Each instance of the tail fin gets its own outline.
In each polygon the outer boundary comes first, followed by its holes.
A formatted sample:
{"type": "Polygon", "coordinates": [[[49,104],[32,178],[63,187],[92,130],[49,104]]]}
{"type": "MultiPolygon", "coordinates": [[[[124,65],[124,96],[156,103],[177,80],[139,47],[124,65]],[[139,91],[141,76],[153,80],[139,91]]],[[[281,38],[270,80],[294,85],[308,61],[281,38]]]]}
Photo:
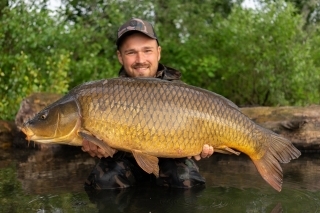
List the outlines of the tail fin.
{"type": "Polygon", "coordinates": [[[256,167],[265,181],[269,183],[273,188],[280,192],[282,188],[282,180],[283,178],[282,169],[279,163],[286,163],[290,162],[290,160],[298,158],[301,154],[299,150],[293,146],[293,144],[288,140],[272,132],[269,138],[270,141],[268,149],[263,156],[259,159],[252,159],[256,167]]]}

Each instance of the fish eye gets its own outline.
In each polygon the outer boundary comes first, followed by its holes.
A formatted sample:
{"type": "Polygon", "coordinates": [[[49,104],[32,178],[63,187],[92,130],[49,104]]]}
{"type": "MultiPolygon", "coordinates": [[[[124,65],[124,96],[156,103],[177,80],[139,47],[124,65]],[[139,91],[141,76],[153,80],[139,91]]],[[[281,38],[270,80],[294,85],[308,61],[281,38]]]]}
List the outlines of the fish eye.
{"type": "Polygon", "coordinates": [[[47,110],[46,112],[45,112],[40,115],[40,119],[43,120],[45,120],[48,114],[47,110]]]}

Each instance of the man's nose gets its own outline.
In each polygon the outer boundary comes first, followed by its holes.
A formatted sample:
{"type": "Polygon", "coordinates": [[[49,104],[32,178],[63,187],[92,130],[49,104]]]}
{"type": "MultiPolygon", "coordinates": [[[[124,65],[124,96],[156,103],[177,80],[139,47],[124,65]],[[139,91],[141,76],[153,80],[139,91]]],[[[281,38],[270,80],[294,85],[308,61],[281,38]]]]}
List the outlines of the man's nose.
{"type": "Polygon", "coordinates": [[[136,55],[136,62],[138,63],[142,63],[146,60],[145,59],[143,52],[138,52],[136,55]]]}

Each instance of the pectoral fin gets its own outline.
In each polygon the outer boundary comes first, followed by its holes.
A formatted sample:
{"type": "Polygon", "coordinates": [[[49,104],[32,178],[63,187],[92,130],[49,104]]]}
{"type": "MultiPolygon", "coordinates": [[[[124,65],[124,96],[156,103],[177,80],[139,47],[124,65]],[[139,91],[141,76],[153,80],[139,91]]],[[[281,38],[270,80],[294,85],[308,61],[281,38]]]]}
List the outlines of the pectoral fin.
{"type": "Polygon", "coordinates": [[[226,146],[220,146],[222,147],[214,148],[214,152],[216,152],[224,154],[232,154],[239,155],[242,153],[237,151],[236,151],[226,146]]]}
{"type": "Polygon", "coordinates": [[[107,153],[110,157],[114,157],[113,156],[116,151],[116,150],[107,145],[103,140],[99,139],[93,135],[88,131],[84,130],[81,130],[79,133],[79,135],[83,137],[83,139],[87,140],[98,146],[107,152],[107,153]]]}
{"type": "Polygon", "coordinates": [[[153,173],[157,178],[159,176],[159,172],[158,159],[157,157],[146,154],[141,152],[142,151],[136,150],[132,150],[133,155],[139,166],[145,171],[149,174],[153,173]]]}

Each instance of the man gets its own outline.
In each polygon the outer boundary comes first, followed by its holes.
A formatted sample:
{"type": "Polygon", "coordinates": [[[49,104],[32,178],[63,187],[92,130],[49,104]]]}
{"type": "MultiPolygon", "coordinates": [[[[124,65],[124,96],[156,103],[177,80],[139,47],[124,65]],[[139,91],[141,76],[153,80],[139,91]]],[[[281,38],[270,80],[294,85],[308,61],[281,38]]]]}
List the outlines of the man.
{"type": "MultiPolygon", "coordinates": [[[[181,73],[175,69],[167,67],[159,63],[161,56],[161,48],[157,37],[152,26],[149,22],[139,19],[133,18],[119,28],[117,36],[117,53],[118,59],[122,66],[119,72],[119,77],[153,77],[170,81],[180,81],[181,73]]],[[[107,156],[106,152],[102,149],[87,141],[84,140],[82,150],[88,152],[92,157],[97,156],[101,159],[91,173],[85,185],[91,187],[98,189],[123,188],[131,186],[150,178],[136,163],[134,159],[130,154],[122,152],[117,152],[113,158],[101,158],[107,156]]],[[[193,186],[206,183],[204,179],[199,173],[199,170],[195,163],[189,158],[182,158],[180,159],[159,159],[159,178],[156,179],[156,184],[161,185],[183,188],[189,188],[193,186]]],[[[211,156],[213,152],[212,146],[205,145],[201,154],[193,157],[197,160],[211,156]]]]}

